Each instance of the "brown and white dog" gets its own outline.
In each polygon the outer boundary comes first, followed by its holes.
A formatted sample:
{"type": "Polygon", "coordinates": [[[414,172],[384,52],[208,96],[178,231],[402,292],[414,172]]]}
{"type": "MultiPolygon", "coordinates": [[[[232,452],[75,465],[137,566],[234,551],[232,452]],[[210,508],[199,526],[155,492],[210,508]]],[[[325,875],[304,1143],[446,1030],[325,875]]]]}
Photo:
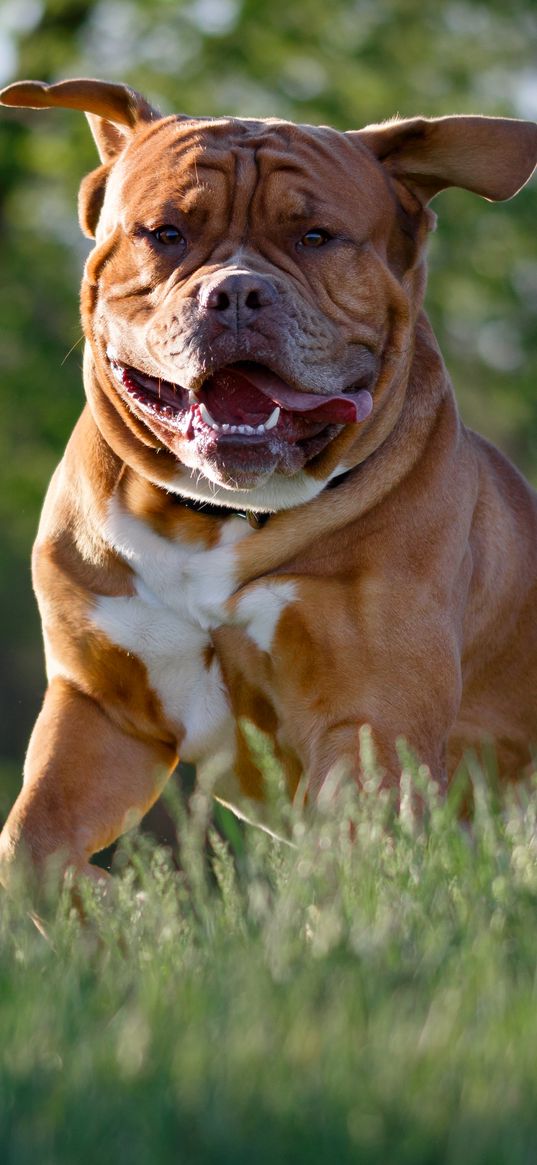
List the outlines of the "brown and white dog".
{"type": "Polygon", "coordinates": [[[461,424],[446,371],[422,306],[425,283],[425,242],[435,218],[426,203],[443,188],[457,185],[491,200],[510,198],[530,176],[537,159],[537,126],[522,121],[476,117],[400,120],[348,133],[279,121],[162,117],[129,87],[77,79],[49,86],[26,81],[3,90],[1,101],[12,106],[76,108],[87,112],[103,164],[81,183],[81,227],[96,240],[81,285],[87,403],[48,492],[34,555],[34,579],[43,620],[49,688],[29,746],[24,786],[2,834],[3,879],[20,848],[38,865],[54,852],[79,869],[152,805],[180,756],[202,769],[218,762],[223,776],[215,794],[234,804],[263,799],[263,782],[240,725],[249,720],[271,738],[293,794],[302,775],[314,798],[334,763],[344,759],[360,781],[359,729],[369,723],[387,783],[399,777],[395,741],[402,735],[443,786],[468,748],[493,740],[506,779],[526,769],[537,738],[537,504],[535,495],[501,454],[461,424]]]}

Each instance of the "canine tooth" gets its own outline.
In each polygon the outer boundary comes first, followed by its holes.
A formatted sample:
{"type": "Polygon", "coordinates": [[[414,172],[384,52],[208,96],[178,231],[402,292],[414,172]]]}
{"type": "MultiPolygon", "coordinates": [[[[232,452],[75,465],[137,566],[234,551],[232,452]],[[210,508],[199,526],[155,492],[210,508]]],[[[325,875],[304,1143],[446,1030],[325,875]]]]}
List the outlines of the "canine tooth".
{"type": "Polygon", "coordinates": [[[200,414],[203,421],[212,428],[216,429],[219,427],[212,417],[209,411],[203,402],[200,402],[199,407],[200,414]]]}
{"type": "Polygon", "coordinates": [[[281,410],[280,406],[276,406],[268,419],[264,424],[265,430],[269,430],[275,427],[278,422],[281,410]]]}

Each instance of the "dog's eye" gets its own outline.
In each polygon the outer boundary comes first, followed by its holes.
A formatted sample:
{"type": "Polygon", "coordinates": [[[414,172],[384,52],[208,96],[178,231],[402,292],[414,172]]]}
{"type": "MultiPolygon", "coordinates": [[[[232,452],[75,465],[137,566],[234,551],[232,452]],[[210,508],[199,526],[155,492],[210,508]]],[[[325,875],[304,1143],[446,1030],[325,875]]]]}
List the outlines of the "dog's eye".
{"type": "Polygon", "coordinates": [[[160,243],[166,246],[176,246],[184,243],[185,241],[183,234],[178,229],[171,225],[164,225],[151,232],[154,238],[160,243]]]}
{"type": "Polygon", "coordinates": [[[322,246],[330,240],[331,236],[328,231],[321,228],[312,228],[304,235],[300,241],[301,246],[309,248],[317,248],[322,246]]]}

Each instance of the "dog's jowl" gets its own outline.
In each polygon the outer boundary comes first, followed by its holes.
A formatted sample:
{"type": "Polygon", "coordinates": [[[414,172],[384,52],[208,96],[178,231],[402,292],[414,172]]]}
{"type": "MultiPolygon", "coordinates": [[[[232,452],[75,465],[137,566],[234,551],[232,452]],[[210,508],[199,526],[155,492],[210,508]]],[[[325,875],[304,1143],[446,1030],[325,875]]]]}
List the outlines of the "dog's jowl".
{"type": "Polygon", "coordinates": [[[467,749],[493,741],[501,773],[509,780],[527,770],[537,738],[537,500],[505,457],[461,424],[446,369],[423,309],[426,239],[435,219],[428,202],[444,188],[456,185],[492,201],[510,198],[527,181],[537,160],[537,126],[516,120],[464,116],[392,122],[347,133],[278,121],[163,117],[126,86],[77,79],[53,85],[24,81],[3,91],[4,105],[72,108],[86,111],[102,162],[81,184],[79,207],[82,229],[95,240],[81,284],[87,403],[48,491],[34,554],[34,582],[42,616],[49,686],[28,750],[24,786],[1,836],[3,879],[21,851],[39,867],[52,853],[79,870],[153,803],[180,756],[212,774],[215,794],[240,808],[263,798],[263,781],[242,726],[248,720],[269,737],[293,795],[301,780],[313,801],[331,768],[342,761],[360,782],[359,729],[369,724],[386,784],[399,780],[395,741],[402,735],[444,788],[467,749]]]}

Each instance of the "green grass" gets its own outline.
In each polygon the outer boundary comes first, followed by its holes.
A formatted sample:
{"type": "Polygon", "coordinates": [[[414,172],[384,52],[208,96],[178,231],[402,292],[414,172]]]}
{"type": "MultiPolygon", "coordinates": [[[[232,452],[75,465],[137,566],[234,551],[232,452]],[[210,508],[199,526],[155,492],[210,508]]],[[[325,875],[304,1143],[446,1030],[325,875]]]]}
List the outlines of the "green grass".
{"type": "Polygon", "coordinates": [[[238,823],[220,808],[218,833],[209,823],[210,800],[195,794],[188,818],[174,797],[181,838],[181,873],[168,852],[139,834],[125,839],[117,854],[112,904],[93,889],[85,892],[86,925],[82,928],[66,893],[50,919],[48,943],[32,925],[20,900],[2,901],[0,969],[0,1159],[3,1165],[176,1164],[280,1165],[323,1162],[405,1165],[531,1165],[537,1158],[537,795],[530,790],[499,805],[474,770],[475,819],[471,828],[460,827],[454,798],[443,803],[423,772],[406,764],[401,811],[380,789],[372,771],[360,796],[343,787],[314,816],[293,814],[274,794],[273,816],[292,844],[238,823]],[[412,812],[413,799],[425,803],[419,817],[412,812]]]}

